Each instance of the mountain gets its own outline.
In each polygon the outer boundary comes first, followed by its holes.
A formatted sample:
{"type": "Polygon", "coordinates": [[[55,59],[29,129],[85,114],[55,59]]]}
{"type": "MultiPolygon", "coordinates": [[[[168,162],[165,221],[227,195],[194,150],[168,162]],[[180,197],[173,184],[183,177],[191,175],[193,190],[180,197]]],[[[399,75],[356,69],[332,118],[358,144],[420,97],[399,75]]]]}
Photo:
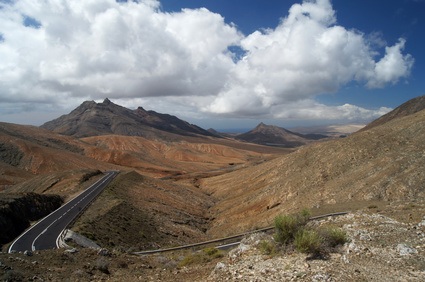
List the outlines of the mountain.
{"type": "Polygon", "coordinates": [[[362,131],[370,129],[377,126],[381,125],[390,121],[397,118],[401,118],[410,115],[414,114],[424,109],[425,109],[425,96],[419,96],[408,101],[386,114],[372,122],[362,129],[362,131]]]}
{"type": "Polygon", "coordinates": [[[322,138],[326,138],[327,136],[316,134],[303,135],[303,134],[293,132],[283,128],[262,123],[250,131],[236,136],[235,139],[254,143],[264,145],[286,147],[292,148],[301,146],[309,143],[313,140],[317,140],[322,138]]]}
{"type": "Polygon", "coordinates": [[[51,121],[45,123],[40,127],[62,134],[77,137],[84,137],[115,134],[119,135],[134,136],[141,136],[151,138],[158,138],[165,139],[169,138],[169,133],[186,136],[194,136],[198,135],[205,136],[214,136],[211,133],[195,125],[193,125],[174,116],[166,114],[162,114],[152,111],[147,111],[140,107],[134,110],[131,110],[113,103],[109,99],[105,99],[102,103],[97,103],[93,101],[85,101],[78,107],[68,114],[51,121]]]}
{"type": "MultiPolygon", "coordinates": [[[[356,204],[366,206],[372,201],[382,201],[386,203],[402,201],[407,202],[424,198],[425,168],[425,109],[410,115],[390,120],[385,123],[352,134],[346,138],[320,142],[305,146],[290,154],[253,167],[202,180],[200,187],[218,199],[217,203],[211,211],[216,217],[209,232],[222,235],[247,229],[253,226],[263,226],[270,223],[277,214],[295,211],[303,207],[317,207],[336,206],[340,210],[348,210],[356,204]],[[241,214],[245,219],[241,220],[241,214]]],[[[422,102],[420,98],[411,102],[414,108],[419,108],[414,102],[422,102]]]]}

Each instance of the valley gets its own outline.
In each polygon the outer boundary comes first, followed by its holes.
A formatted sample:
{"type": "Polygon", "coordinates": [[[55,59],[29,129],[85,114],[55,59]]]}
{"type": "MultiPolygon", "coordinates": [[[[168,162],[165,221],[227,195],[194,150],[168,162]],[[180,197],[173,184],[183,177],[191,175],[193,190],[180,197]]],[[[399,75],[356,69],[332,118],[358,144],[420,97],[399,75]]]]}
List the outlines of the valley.
{"type": "MultiPolygon", "coordinates": [[[[425,104],[422,96],[402,105],[387,116],[344,138],[334,132],[329,136],[299,134],[277,127],[261,124],[255,129],[237,138],[211,133],[172,116],[146,111],[142,108],[132,111],[114,104],[107,99],[102,103],[86,102],[69,114],[40,127],[0,123],[0,202],[10,196],[20,197],[29,193],[59,196],[66,202],[100,178],[105,171],[113,170],[121,172],[70,228],[104,248],[114,252],[121,259],[134,261],[126,256],[133,252],[182,245],[232,235],[269,226],[277,215],[297,212],[304,208],[310,209],[314,215],[340,211],[378,213],[393,217],[407,224],[420,222],[423,216],[425,149],[425,104]],[[271,136],[275,136],[276,144],[287,142],[285,146],[265,146],[274,142],[271,136]]],[[[3,250],[7,250],[8,242],[4,242],[3,250]]],[[[4,203],[2,209],[8,209],[4,203]]]]}

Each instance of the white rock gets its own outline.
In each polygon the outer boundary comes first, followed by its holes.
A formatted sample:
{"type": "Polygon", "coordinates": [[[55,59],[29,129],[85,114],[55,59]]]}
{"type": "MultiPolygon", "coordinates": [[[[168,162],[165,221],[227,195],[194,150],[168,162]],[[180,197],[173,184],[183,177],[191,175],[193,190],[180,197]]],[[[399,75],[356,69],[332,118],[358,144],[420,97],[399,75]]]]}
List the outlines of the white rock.
{"type": "Polygon", "coordinates": [[[225,271],[227,268],[226,264],[225,264],[222,262],[218,262],[216,265],[214,270],[217,271],[225,271]]]}
{"type": "Polygon", "coordinates": [[[414,248],[410,247],[405,244],[398,244],[397,246],[397,250],[399,253],[399,254],[403,256],[412,254],[416,254],[419,252],[414,248]]]}

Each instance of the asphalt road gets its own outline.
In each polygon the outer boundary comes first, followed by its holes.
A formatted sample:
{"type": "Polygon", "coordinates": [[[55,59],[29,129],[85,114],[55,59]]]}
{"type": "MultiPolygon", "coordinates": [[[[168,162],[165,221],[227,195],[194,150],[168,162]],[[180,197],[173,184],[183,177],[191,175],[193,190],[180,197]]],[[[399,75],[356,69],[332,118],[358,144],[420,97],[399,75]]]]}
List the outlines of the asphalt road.
{"type": "Polygon", "coordinates": [[[13,242],[9,248],[9,253],[15,251],[30,251],[48,249],[53,249],[58,247],[58,239],[62,232],[94,198],[101,193],[103,189],[107,186],[118,173],[115,171],[106,172],[105,176],[99,180],[94,184],[85,190],[73,199],[62,206],[38,222],[22,234],[13,242]]]}

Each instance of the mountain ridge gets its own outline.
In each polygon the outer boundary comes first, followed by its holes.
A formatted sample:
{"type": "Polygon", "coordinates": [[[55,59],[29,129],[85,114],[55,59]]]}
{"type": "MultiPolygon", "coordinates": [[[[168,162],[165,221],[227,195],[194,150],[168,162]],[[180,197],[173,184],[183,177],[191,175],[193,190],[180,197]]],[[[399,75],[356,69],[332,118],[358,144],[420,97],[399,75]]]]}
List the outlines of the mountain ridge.
{"type": "Polygon", "coordinates": [[[423,96],[419,96],[415,98],[409,100],[397,107],[393,110],[382,116],[373,121],[360,130],[364,131],[383,124],[397,118],[401,118],[410,115],[414,114],[424,109],[425,109],[425,95],[423,96]]]}
{"type": "Polygon", "coordinates": [[[150,138],[158,138],[165,139],[170,138],[169,133],[185,136],[217,136],[195,125],[189,123],[169,114],[161,114],[154,111],[147,111],[140,107],[134,110],[115,104],[107,98],[101,103],[97,103],[93,101],[86,101],[69,113],[51,121],[45,123],[39,127],[62,134],[77,137],[77,138],[113,134],[131,136],[140,136],[150,138]]]}

